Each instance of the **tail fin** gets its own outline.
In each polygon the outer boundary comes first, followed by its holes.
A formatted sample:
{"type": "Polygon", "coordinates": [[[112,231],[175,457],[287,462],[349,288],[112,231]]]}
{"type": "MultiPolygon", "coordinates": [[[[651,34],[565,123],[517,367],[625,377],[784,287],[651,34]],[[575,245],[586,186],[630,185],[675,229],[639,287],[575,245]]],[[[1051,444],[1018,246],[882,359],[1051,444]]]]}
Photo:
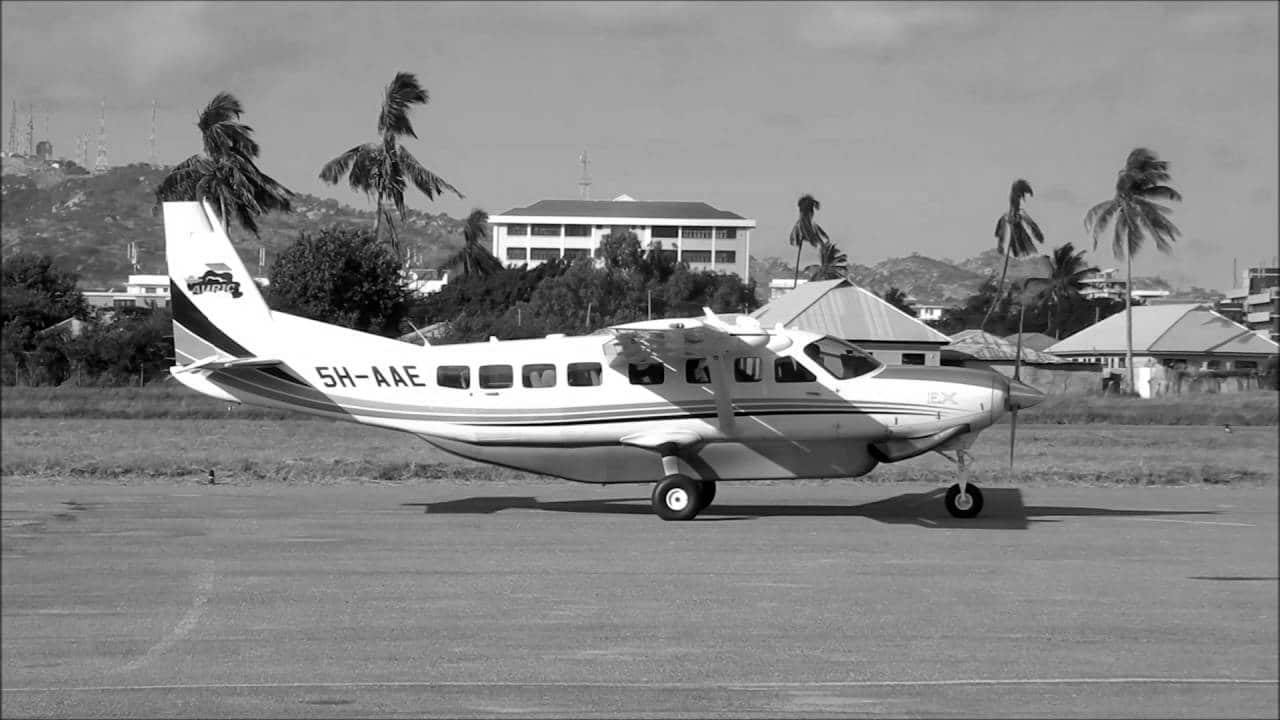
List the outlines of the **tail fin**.
{"type": "Polygon", "coordinates": [[[163,206],[166,243],[166,256],[171,287],[176,369],[197,363],[270,356],[273,339],[271,314],[254,280],[245,267],[211,208],[203,202],[165,202],[163,206]]]}

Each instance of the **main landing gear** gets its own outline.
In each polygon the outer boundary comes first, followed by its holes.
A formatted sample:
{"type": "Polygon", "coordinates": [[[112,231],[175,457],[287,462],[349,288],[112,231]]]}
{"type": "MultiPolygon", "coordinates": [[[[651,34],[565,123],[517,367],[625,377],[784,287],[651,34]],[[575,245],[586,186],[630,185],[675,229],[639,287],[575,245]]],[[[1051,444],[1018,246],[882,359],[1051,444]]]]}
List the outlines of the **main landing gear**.
{"type": "Polygon", "coordinates": [[[655,513],[664,520],[691,520],[712,503],[716,493],[716,485],[714,481],[697,481],[681,474],[671,474],[656,484],[652,497],[652,502],[655,513]]]}
{"type": "Polygon", "coordinates": [[[977,516],[983,508],[983,496],[981,491],[977,486],[967,482],[965,468],[966,451],[958,448],[954,459],[939,450],[939,454],[955,463],[957,467],[958,482],[950,487],[945,494],[944,503],[947,510],[954,518],[972,518],[977,516]]]}

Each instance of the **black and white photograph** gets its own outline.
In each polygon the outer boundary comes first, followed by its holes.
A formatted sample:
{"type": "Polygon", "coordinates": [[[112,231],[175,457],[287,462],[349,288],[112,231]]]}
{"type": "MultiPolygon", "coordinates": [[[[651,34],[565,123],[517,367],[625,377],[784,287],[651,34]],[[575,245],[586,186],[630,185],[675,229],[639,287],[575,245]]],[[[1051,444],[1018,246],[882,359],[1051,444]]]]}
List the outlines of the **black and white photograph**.
{"type": "Polygon", "coordinates": [[[3,0],[0,12],[0,710],[3,718],[1276,718],[1280,702],[1280,2],[674,1],[3,0]]]}

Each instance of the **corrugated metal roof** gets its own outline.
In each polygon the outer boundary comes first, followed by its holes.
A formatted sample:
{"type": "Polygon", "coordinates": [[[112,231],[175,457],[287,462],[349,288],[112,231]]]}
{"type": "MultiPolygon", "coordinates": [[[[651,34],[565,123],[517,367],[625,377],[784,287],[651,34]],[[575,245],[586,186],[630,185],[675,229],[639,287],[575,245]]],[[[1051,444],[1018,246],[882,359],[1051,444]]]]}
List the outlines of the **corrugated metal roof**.
{"type": "MultiPolygon", "coordinates": [[[[1024,347],[1030,347],[1036,350],[1044,351],[1052,345],[1057,343],[1058,339],[1047,335],[1043,333],[1033,332],[1022,334],[1022,343],[1024,347]]],[[[1018,333],[1013,333],[1004,337],[1005,340],[1012,344],[1017,344],[1018,333]]]]}
{"type": "MultiPolygon", "coordinates": [[[[1016,334],[1012,335],[1013,340],[1004,339],[976,328],[959,332],[951,336],[951,343],[943,349],[959,352],[980,360],[1014,362],[1018,355],[1018,349],[1016,343],[1016,334]]],[[[1072,361],[1029,347],[1024,343],[1021,352],[1022,362],[1028,364],[1064,364],[1072,361]]]]}
{"type": "MultiPolygon", "coordinates": [[[[1253,354],[1276,354],[1280,346],[1215,312],[1206,306],[1197,304],[1142,306],[1132,308],[1133,322],[1133,351],[1139,353],[1176,353],[1197,354],[1211,352],[1253,354]]],[[[1049,347],[1048,352],[1059,354],[1117,354],[1126,351],[1124,312],[1119,312],[1049,347]]]]}
{"type": "Polygon", "coordinates": [[[717,209],[703,202],[654,201],[602,201],[580,200],[542,200],[527,207],[508,210],[500,215],[511,217],[580,217],[603,218],[661,218],[699,220],[741,220],[746,219],[735,213],[717,209]]]}
{"type": "Polygon", "coordinates": [[[940,345],[949,342],[949,338],[865,289],[854,285],[846,280],[831,280],[804,283],[751,314],[767,328],[778,323],[853,341],[936,343],[940,345]]]}

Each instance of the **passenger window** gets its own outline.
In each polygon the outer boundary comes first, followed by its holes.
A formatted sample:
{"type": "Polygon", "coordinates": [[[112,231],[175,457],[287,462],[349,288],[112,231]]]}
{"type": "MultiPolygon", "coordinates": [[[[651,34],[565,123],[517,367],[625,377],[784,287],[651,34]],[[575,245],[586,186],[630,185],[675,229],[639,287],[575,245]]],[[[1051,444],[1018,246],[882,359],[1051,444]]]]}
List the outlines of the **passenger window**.
{"type": "Polygon", "coordinates": [[[437,368],[437,385],[443,387],[461,389],[468,389],[470,385],[470,378],[469,367],[465,366],[441,366],[437,368]]]}
{"type": "Polygon", "coordinates": [[[734,362],[734,380],[737,382],[759,382],[762,375],[760,357],[749,356],[736,358],[734,362]]]}
{"type": "Polygon", "coordinates": [[[812,382],[816,380],[816,376],[792,357],[783,357],[775,360],[775,382],[782,383],[812,382]]]}
{"type": "Polygon", "coordinates": [[[479,386],[484,389],[500,389],[511,388],[513,384],[513,373],[511,365],[485,365],[479,367],[479,386]]]}
{"type": "Polygon", "coordinates": [[[568,363],[566,375],[568,385],[574,387],[597,386],[601,385],[601,365],[597,363],[568,363]]]}
{"type": "Polygon", "coordinates": [[[630,363],[628,366],[628,373],[631,384],[636,385],[652,385],[663,384],[665,377],[665,367],[660,363],[639,363],[641,364],[630,363]]]}
{"type": "Polygon", "coordinates": [[[548,388],[556,386],[556,375],[555,366],[550,364],[536,364],[522,366],[522,383],[524,388],[548,388]]]}
{"type": "Polygon", "coordinates": [[[692,358],[687,360],[685,368],[686,382],[690,384],[705,384],[710,383],[710,373],[708,363],[706,358],[692,358]]]}
{"type": "Polygon", "coordinates": [[[925,365],[925,353],[902,353],[902,365],[908,365],[921,366],[925,365]]]}

